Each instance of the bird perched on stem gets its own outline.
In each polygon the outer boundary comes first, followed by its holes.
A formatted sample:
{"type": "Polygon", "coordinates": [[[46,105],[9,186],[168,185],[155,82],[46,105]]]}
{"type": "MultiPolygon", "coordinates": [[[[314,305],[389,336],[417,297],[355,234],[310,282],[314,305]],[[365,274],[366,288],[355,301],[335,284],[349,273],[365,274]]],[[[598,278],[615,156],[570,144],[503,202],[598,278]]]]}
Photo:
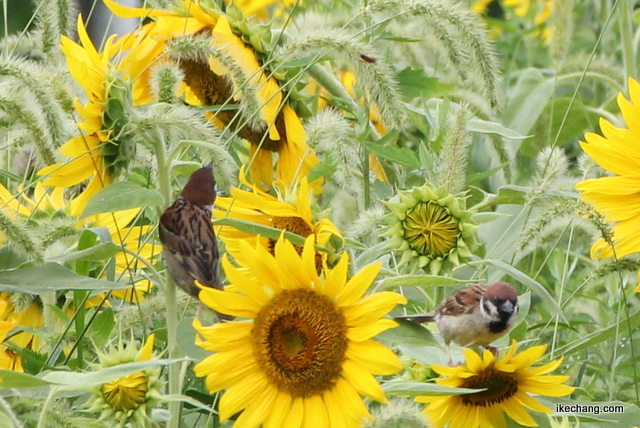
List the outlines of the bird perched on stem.
{"type": "Polygon", "coordinates": [[[445,342],[449,366],[452,364],[449,345],[452,341],[463,347],[483,346],[495,353],[496,349],[487,345],[508,333],[513,327],[519,308],[517,293],[513,286],[505,282],[499,282],[489,286],[477,284],[461,289],[457,293],[443,301],[435,310],[428,313],[396,317],[417,323],[436,322],[440,333],[445,342]]]}
{"type": "MultiPolygon", "coordinates": [[[[200,289],[195,283],[195,279],[205,286],[222,290],[218,247],[211,223],[211,209],[216,197],[215,183],[212,162],[204,167],[197,170],[192,174],[177,200],[161,215],[159,227],[159,236],[163,246],[163,257],[168,271],[180,288],[193,297],[198,298],[200,289]]],[[[222,314],[217,314],[220,321],[232,319],[222,314]]],[[[201,305],[197,313],[200,314],[202,307],[201,305]]]]}

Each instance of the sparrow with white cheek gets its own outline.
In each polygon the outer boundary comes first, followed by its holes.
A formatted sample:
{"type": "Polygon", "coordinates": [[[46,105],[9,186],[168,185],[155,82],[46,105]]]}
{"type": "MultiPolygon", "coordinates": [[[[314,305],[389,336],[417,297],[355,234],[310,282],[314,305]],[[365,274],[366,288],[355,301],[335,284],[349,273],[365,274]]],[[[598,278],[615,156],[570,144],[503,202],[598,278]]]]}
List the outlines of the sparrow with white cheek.
{"type": "MultiPolygon", "coordinates": [[[[159,230],[159,236],[163,246],[163,256],[168,271],[180,288],[193,297],[198,298],[200,290],[195,283],[196,279],[204,286],[222,289],[217,241],[212,228],[211,219],[211,209],[216,197],[215,180],[213,175],[212,162],[192,174],[177,200],[164,212],[160,219],[159,230]]],[[[225,315],[217,314],[220,320],[232,319],[225,315]]]]}
{"type": "Polygon", "coordinates": [[[476,284],[462,289],[452,296],[444,300],[435,310],[428,313],[397,317],[419,323],[435,321],[439,331],[445,342],[449,365],[452,364],[449,347],[450,341],[465,347],[481,346],[486,347],[496,353],[496,349],[487,345],[508,333],[513,327],[519,308],[517,293],[513,286],[505,282],[499,282],[489,286],[476,284]]]}

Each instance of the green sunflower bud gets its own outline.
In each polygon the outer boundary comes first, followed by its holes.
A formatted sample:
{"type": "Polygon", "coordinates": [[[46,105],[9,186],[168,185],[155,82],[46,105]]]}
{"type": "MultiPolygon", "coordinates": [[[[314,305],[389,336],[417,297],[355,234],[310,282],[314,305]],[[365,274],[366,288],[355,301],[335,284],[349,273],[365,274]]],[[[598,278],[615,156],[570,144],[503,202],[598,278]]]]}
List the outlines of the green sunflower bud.
{"type": "MultiPolygon", "coordinates": [[[[159,379],[161,371],[159,367],[152,367],[145,370],[122,377],[98,386],[92,391],[94,395],[87,401],[90,406],[88,412],[100,412],[100,420],[104,421],[108,427],[123,427],[130,423],[134,426],[151,426],[151,413],[160,400],[160,390],[162,383],[159,379]]],[[[100,362],[95,369],[101,369],[132,362],[149,360],[151,357],[154,339],[153,334],[139,351],[134,345],[130,344],[125,348],[121,346],[107,354],[98,353],[100,362]]]]}
{"type": "Polygon", "coordinates": [[[386,204],[392,212],[384,217],[388,226],[381,235],[390,238],[387,247],[400,255],[400,265],[408,265],[412,271],[421,268],[428,269],[431,274],[437,274],[442,270],[449,270],[463,259],[471,257],[472,253],[468,246],[473,242],[473,236],[478,227],[471,219],[471,213],[464,210],[464,199],[454,197],[443,188],[435,189],[428,184],[408,191],[401,191],[386,204]]]}

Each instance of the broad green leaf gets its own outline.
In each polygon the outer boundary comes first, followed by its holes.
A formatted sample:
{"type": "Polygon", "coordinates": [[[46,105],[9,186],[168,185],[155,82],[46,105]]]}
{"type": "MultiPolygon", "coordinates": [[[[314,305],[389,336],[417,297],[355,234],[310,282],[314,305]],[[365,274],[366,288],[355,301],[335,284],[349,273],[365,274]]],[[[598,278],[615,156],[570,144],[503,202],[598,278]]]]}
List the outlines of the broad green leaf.
{"type": "Polygon", "coordinates": [[[18,372],[11,370],[0,369],[0,388],[28,388],[46,386],[51,385],[52,383],[29,374],[18,372]]]}
{"type": "Polygon", "coordinates": [[[382,145],[377,143],[363,142],[362,143],[369,151],[382,158],[387,159],[400,164],[411,167],[416,168],[420,166],[419,161],[413,152],[407,148],[388,145],[382,145]]]}
{"type": "Polygon", "coordinates": [[[433,383],[409,382],[389,381],[382,386],[385,393],[392,395],[413,396],[440,396],[459,395],[477,393],[486,389],[453,388],[440,385],[433,383]]]}
{"type": "Polygon", "coordinates": [[[79,275],[69,270],[57,263],[48,262],[41,265],[0,272],[0,291],[25,293],[38,295],[59,290],[104,290],[125,289],[130,287],[130,285],[111,282],[109,281],[91,278],[79,275]]]}
{"type": "Polygon", "coordinates": [[[522,205],[526,202],[526,198],[530,190],[528,187],[525,187],[513,185],[506,185],[499,188],[498,193],[490,200],[490,204],[492,205],[511,204],[522,205]]]}
{"type": "Polygon", "coordinates": [[[545,288],[538,282],[526,274],[515,267],[501,260],[493,259],[469,262],[470,265],[483,264],[489,264],[506,274],[509,275],[538,295],[543,300],[547,306],[549,308],[559,315],[566,323],[567,321],[561,309],[557,303],[545,288]]]}
{"type": "Polygon", "coordinates": [[[504,218],[508,217],[512,217],[512,215],[507,213],[495,212],[487,211],[489,212],[479,212],[473,213],[471,218],[473,222],[478,223],[484,223],[504,218]]]}
{"type": "Polygon", "coordinates": [[[96,315],[88,328],[87,335],[98,348],[102,347],[107,343],[115,325],[115,319],[113,310],[110,308],[106,308],[96,315]]]}
{"type": "Polygon", "coordinates": [[[556,82],[544,75],[537,69],[530,68],[522,71],[515,86],[511,89],[508,95],[509,101],[507,105],[504,109],[504,117],[503,122],[506,127],[522,135],[529,134],[537,120],[552,96],[555,88],[556,82]]]}
{"type": "Polygon", "coordinates": [[[403,286],[425,287],[442,286],[452,286],[474,282],[470,280],[462,280],[453,278],[434,275],[406,275],[404,276],[399,276],[386,279],[382,282],[382,287],[388,289],[403,286]]]}
{"type": "Polygon", "coordinates": [[[193,324],[194,318],[190,317],[188,318],[184,318],[178,323],[177,332],[177,343],[181,351],[187,356],[195,360],[200,361],[211,355],[211,352],[203,349],[195,344],[195,341],[197,333],[192,324],[193,324]]]}
{"type": "Polygon", "coordinates": [[[100,191],[89,200],[80,218],[82,219],[94,215],[102,213],[113,212],[137,208],[153,206],[162,206],[165,200],[160,193],[155,190],[145,188],[137,184],[130,182],[117,182],[109,185],[100,191]]]}
{"type": "Polygon", "coordinates": [[[408,43],[415,42],[421,42],[425,40],[424,38],[413,38],[398,36],[390,32],[385,30],[380,34],[378,38],[380,39],[398,42],[408,43]]]}
{"type": "Polygon", "coordinates": [[[530,135],[525,136],[496,122],[488,121],[480,119],[474,117],[469,120],[468,129],[469,131],[482,133],[483,134],[495,134],[506,138],[519,140],[523,140],[530,137],[530,135]]]}
{"type": "Polygon", "coordinates": [[[421,346],[437,343],[436,342],[431,332],[423,326],[404,320],[398,320],[398,326],[394,328],[385,331],[376,336],[376,340],[390,347],[394,347],[398,345],[421,346]]]}
{"type": "Polygon", "coordinates": [[[16,252],[8,245],[3,245],[5,246],[0,246],[0,271],[15,269],[28,261],[25,258],[16,252]]]}
{"type": "Polygon", "coordinates": [[[398,83],[403,94],[407,99],[411,99],[423,97],[438,97],[450,94],[456,89],[453,86],[443,83],[436,77],[427,76],[422,69],[412,69],[407,67],[397,74],[398,83]]]}
{"type": "Polygon", "coordinates": [[[115,244],[111,242],[107,242],[93,246],[89,248],[79,251],[70,252],[59,256],[53,257],[46,260],[53,262],[58,262],[74,260],[80,260],[97,261],[109,259],[113,257],[122,250],[121,246],[115,244]]]}
{"type": "Polygon", "coordinates": [[[41,378],[48,382],[54,383],[59,385],[60,389],[67,390],[75,390],[91,388],[120,378],[138,372],[154,367],[168,365],[184,361],[184,359],[159,359],[157,360],[141,361],[137,362],[127,363],[109,367],[101,370],[86,373],[54,371],[46,374],[41,378]]]}

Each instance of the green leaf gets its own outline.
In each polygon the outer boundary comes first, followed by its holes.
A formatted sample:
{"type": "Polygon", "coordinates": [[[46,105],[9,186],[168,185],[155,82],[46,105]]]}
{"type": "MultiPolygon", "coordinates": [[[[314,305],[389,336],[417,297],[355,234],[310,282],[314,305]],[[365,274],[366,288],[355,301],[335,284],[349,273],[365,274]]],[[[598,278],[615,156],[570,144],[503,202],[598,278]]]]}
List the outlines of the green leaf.
{"type": "Polygon", "coordinates": [[[102,348],[108,341],[111,333],[115,325],[115,319],[113,310],[111,308],[107,308],[96,315],[88,328],[87,335],[94,343],[98,348],[102,348]]]}
{"type": "Polygon", "coordinates": [[[484,223],[508,217],[512,217],[512,214],[498,212],[494,212],[488,211],[490,212],[477,212],[472,214],[471,218],[473,222],[478,223],[484,223]]]}
{"type": "Polygon", "coordinates": [[[453,86],[440,82],[439,78],[426,76],[422,69],[412,69],[408,67],[397,73],[397,79],[401,90],[404,96],[409,99],[424,97],[439,97],[453,93],[455,88],[453,86]]]}
{"type": "Polygon", "coordinates": [[[376,336],[376,340],[380,341],[389,347],[394,347],[398,345],[421,346],[428,344],[434,344],[436,342],[432,334],[429,330],[418,324],[404,320],[397,320],[399,325],[396,328],[390,329],[376,336]]]}
{"type": "Polygon", "coordinates": [[[384,392],[391,395],[414,396],[439,396],[460,395],[476,393],[486,389],[453,388],[440,385],[433,383],[408,382],[394,381],[389,381],[383,385],[384,392]]]}
{"type": "Polygon", "coordinates": [[[184,359],[157,359],[159,360],[140,361],[113,366],[97,371],[85,373],[56,371],[45,374],[42,379],[48,382],[54,383],[62,387],[60,389],[72,391],[91,388],[120,378],[135,373],[154,367],[168,365],[184,361],[184,359]]]}
{"type": "Polygon", "coordinates": [[[490,205],[512,204],[519,205],[524,205],[526,201],[526,198],[530,190],[528,187],[519,186],[513,185],[506,185],[499,188],[498,194],[493,197],[489,202],[490,205]]]}
{"type": "Polygon", "coordinates": [[[8,370],[0,369],[0,388],[28,388],[46,386],[51,385],[52,383],[29,374],[8,370]]]}
{"type": "Polygon", "coordinates": [[[160,193],[155,190],[145,188],[137,184],[130,182],[117,182],[109,185],[100,191],[89,200],[80,218],[82,219],[96,214],[119,211],[136,208],[152,206],[160,206],[164,204],[164,199],[160,193]]]}
{"type": "Polygon", "coordinates": [[[468,283],[472,283],[475,281],[467,280],[462,280],[453,278],[434,275],[406,275],[402,276],[398,276],[386,279],[382,283],[382,287],[386,289],[394,288],[402,286],[428,287],[439,286],[453,286],[468,283]]]}
{"type": "Polygon", "coordinates": [[[81,276],[67,269],[60,264],[48,262],[40,265],[13,270],[0,272],[0,291],[28,293],[38,295],[60,290],[104,290],[125,289],[131,287],[127,284],[123,284],[81,276]]]}
{"type": "Polygon", "coordinates": [[[519,140],[523,140],[532,136],[529,135],[525,136],[496,122],[488,121],[476,118],[472,118],[469,120],[468,129],[469,131],[478,132],[484,134],[495,134],[506,138],[519,140]]]}
{"type": "Polygon", "coordinates": [[[554,92],[556,84],[555,79],[550,79],[537,69],[530,68],[522,71],[515,86],[510,90],[509,103],[504,109],[504,116],[503,121],[507,128],[511,129],[522,135],[529,134],[554,92]]]}
{"type": "Polygon", "coordinates": [[[76,251],[54,257],[46,260],[53,262],[58,262],[76,260],[98,261],[110,259],[122,250],[121,246],[115,244],[111,242],[102,243],[80,251],[76,251]]]}
{"type": "MultiPolygon", "coordinates": [[[[237,229],[243,232],[253,235],[260,235],[269,239],[278,240],[283,231],[279,229],[243,220],[228,218],[223,218],[212,221],[213,226],[229,226],[237,229]]],[[[306,238],[290,232],[284,232],[285,238],[294,244],[299,246],[303,246],[306,238]]],[[[327,248],[317,245],[316,244],[316,249],[331,254],[335,254],[334,252],[327,248]]]]}
{"type": "Polygon", "coordinates": [[[403,147],[399,147],[392,145],[382,144],[383,139],[382,139],[375,143],[363,141],[362,143],[369,151],[382,158],[390,160],[396,163],[415,168],[420,167],[420,163],[413,151],[403,147]]]}
{"type": "Polygon", "coordinates": [[[421,42],[425,40],[426,39],[420,38],[413,38],[398,36],[390,32],[385,30],[380,34],[378,38],[380,39],[398,42],[408,43],[415,42],[421,42]]]}
{"type": "Polygon", "coordinates": [[[203,349],[195,344],[195,341],[197,333],[193,326],[194,317],[190,317],[188,318],[184,318],[178,323],[177,332],[177,343],[181,351],[187,356],[195,360],[200,361],[211,355],[211,352],[203,349]]]}

